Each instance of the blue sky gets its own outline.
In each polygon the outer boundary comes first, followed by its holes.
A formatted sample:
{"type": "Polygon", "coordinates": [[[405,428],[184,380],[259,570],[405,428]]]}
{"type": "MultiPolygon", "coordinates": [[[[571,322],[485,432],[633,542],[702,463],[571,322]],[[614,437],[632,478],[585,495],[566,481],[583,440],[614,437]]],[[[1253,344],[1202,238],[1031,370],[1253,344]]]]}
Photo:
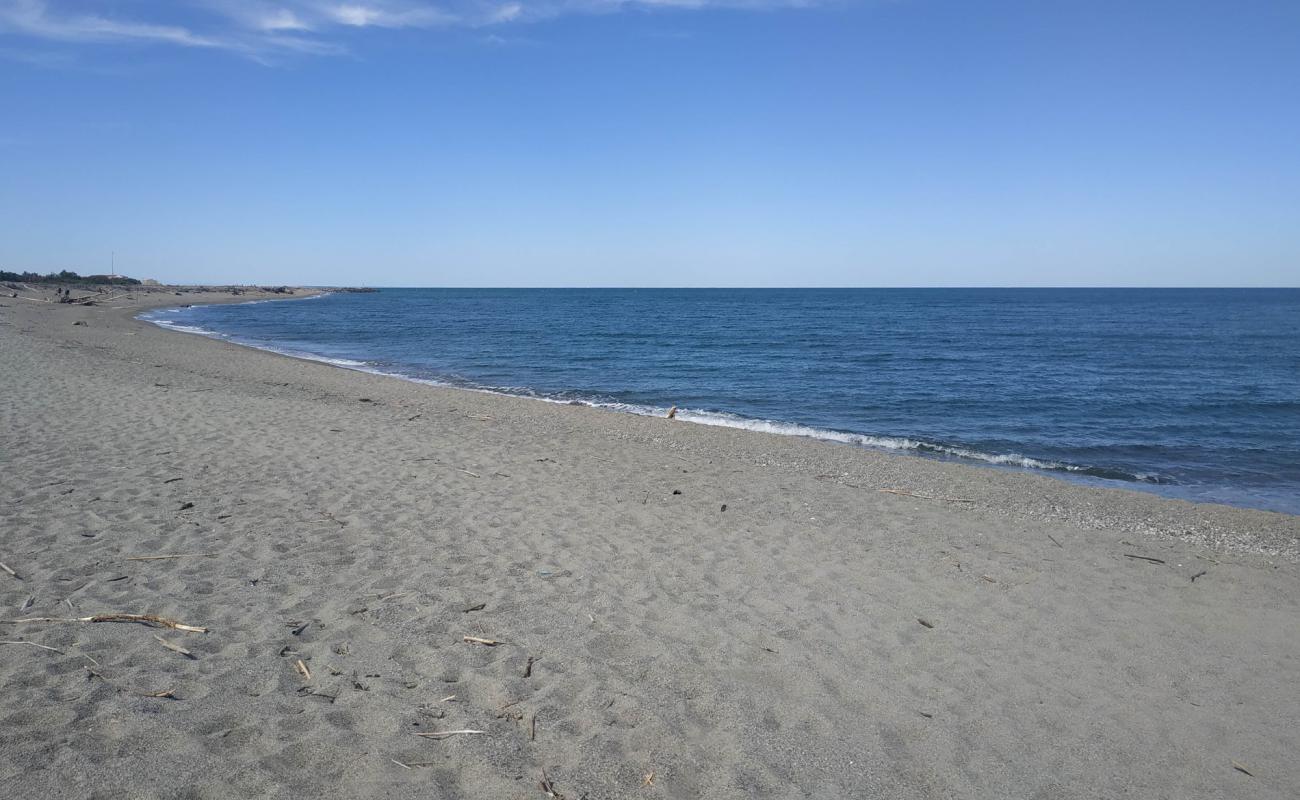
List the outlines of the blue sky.
{"type": "Polygon", "coordinates": [[[561,286],[1298,285],[1300,277],[1300,2],[1013,0],[547,0],[279,0],[0,0],[0,269],[106,271],[111,250],[124,273],[180,282],[561,286]]]}

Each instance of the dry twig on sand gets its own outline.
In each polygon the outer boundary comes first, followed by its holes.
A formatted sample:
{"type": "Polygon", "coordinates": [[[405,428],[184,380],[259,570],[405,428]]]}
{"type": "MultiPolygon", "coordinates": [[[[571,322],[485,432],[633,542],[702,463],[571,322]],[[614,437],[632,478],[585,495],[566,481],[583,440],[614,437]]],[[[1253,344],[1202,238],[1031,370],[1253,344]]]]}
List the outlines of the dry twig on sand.
{"type": "Polygon", "coordinates": [[[4,562],[0,562],[0,569],[7,573],[15,579],[22,580],[21,576],[6,564],[4,562]]]}
{"type": "Polygon", "coordinates": [[[58,653],[65,654],[65,651],[52,647],[39,644],[34,642],[19,640],[15,640],[11,641],[0,641],[0,645],[27,645],[41,649],[58,653]]]}
{"type": "Polygon", "coordinates": [[[459,735],[485,735],[487,731],[478,730],[465,729],[461,730],[456,730],[433,732],[425,732],[413,734],[419,737],[433,739],[437,740],[459,735]]]}
{"type": "Polygon", "coordinates": [[[977,502],[974,499],[940,496],[927,495],[904,490],[889,488],[879,488],[879,492],[922,499],[941,501],[969,503],[977,502]]]}
{"type": "Polygon", "coordinates": [[[1132,554],[1124,553],[1124,557],[1136,560],[1141,560],[1158,564],[1167,564],[1164,560],[1156,558],[1132,554]]]}
{"type": "Polygon", "coordinates": [[[0,624],[53,623],[90,623],[113,622],[151,624],[187,632],[206,633],[210,630],[202,627],[188,625],[166,618],[155,615],[114,613],[80,617],[66,618],[44,617],[0,620],[0,624]]]}
{"type": "Polygon", "coordinates": [[[539,786],[544,793],[555,800],[565,800],[565,796],[556,789],[554,784],[549,778],[544,768],[541,773],[541,778],[539,786]]]}
{"type": "Polygon", "coordinates": [[[296,660],[294,665],[296,670],[302,675],[305,680],[310,681],[312,680],[311,672],[303,660],[300,658],[296,660]]]}
{"type": "Polygon", "coordinates": [[[192,652],[180,646],[170,642],[155,633],[154,638],[165,648],[182,655],[190,659],[197,659],[192,652]]]}
{"type": "Polygon", "coordinates": [[[129,561],[148,561],[177,559],[195,557],[214,557],[219,554],[212,551],[208,553],[176,554],[167,555],[145,556],[127,557],[122,560],[129,561]]]}
{"type": "Polygon", "coordinates": [[[164,690],[152,692],[139,692],[138,694],[143,697],[150,698],[177,699],[174,694],[174,690],[164,690]]]}
{"type": "Polygon", "coordinates": [[[462,638],[465,643],[477,644],[489,647],[495,647],[504,643],[496,640],[489,639],[466,635],[465,634],[462,638]]]}

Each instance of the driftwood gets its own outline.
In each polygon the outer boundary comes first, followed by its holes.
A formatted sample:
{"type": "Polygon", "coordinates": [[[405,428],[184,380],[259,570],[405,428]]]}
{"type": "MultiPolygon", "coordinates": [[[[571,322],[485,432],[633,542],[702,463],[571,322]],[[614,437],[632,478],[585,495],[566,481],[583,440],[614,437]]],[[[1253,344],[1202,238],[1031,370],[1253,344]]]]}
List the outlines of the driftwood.
{"type": "Polygon", "coordinates": [[[209,553],[177,554],[168,555],[146,556],[127,557],[122,560],[129,561],[148,561],[177,559],[195,557],[215,557],[219,553],[213,552],[209,553]]]}
{"type": "Polygon", "coordinates": [[[6,564],[0,561],[0,569],[7,573],[11,576],[18,580],[22,580],[21,576],[6,564]]]}
{"type": "Polygon", "coordinates": [[[419,733],[413,734],[419,737],[433,739],[442,739],[460,735],[485,735],[487,731],[464,729],[458,730],[419,733]]]}
{"type": "Polygon", "coordinates": [[[504,643],[499,641],[495,640],[466,635],[462,637],[464,643],[477,644],[489,647],[495,647],[504,643]]]}
{"type": "Polygon", "coordinates": [[[1124,557],[1136,560],[1141,560],[1158,564],[1167,564],[1164,560],[1156,558],[1132,554],[1124,553],[1124,557]]]}
{"type": "Polygon", "coordinates": [[[312,680],[311,672],[303,660],[300,658],[296,660],[294,665],[296,670],[302,675],[305,680],[310,681],[312,680]]]}
{"type": "Polygon", "coordinates": [[[162,637],[155,634],[154,638],[165,648],[191,659],[197,658],[192,652],[180,646],[166,640],[162,637]]]}
{"type": "Polygon", "coordinates": [[[154,615],[131,614],[115,613],[71,618],[40,617],[0,620],[0,624],[55,623],[95,623],[110,622],[137,623],[161,626],[187,632],[206,633],[210,630],[202,627],[188,625],[166,618],[154,615]]]}
{"type": "Polygon", "coordinates": [[[543,768],[541,772],[541,779],[539,783],[539,787],[547,796],[557,800],[566,800],[565,796],[559,792],[543,768]]]}
{"type": "Polygon", "coordinates": [[[0,645],[26,645],[53,652],[65,654],[65,651],[56,648],[43,645],[33,642],[18,640],[13,641],[0,641],[0,645]]]}
{"type": "Polygon", "coordinates": [[[942,496],[937,496],[915,493],[910,491],[890,488],[879,488],[879,492],[922,499],[941,501],[968,503],[977,502],[973,499],[942,496]]]}

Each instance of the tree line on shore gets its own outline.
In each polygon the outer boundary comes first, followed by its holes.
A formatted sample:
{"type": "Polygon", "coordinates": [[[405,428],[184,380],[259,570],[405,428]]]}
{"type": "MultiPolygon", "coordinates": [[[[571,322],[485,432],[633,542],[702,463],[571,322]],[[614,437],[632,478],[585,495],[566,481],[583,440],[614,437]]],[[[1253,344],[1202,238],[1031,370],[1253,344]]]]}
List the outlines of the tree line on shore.
{"type": "Polygon", "coordinates": [[[31,272],[20,273],[0,270],[0,281],[5,281],[29,283],[54,283],[65,284],[69,283],[95,285],[140,285],[141,281],[133,278],[111,275],[94,275],[82,276],[75,272],[67,270],[63,270],[57,273],[53,272],[43,275],[31,272]]]}

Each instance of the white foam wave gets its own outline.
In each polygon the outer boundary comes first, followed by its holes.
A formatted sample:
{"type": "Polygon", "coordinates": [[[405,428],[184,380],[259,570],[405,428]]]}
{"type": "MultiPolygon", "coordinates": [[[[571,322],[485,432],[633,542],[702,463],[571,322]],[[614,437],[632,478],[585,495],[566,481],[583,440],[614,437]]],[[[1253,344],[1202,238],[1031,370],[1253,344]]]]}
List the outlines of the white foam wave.
{"type": "MultiPolygon", "coordinates": [[[[803,437],[888,450],[930,453],[983,462],[1001,466],[1012,466],[1035,469],[1081,472],[1086,468],[1070,464],[1036,459],[1019,454],[994,454],[902,437],[875,436],[845,432],[786,422],[748,418],[730,414],[686,409],[678,409],[675,419],[707,425],[733,428],[779,435],[803,437]]],[[[669,409],[618,403],[587,403],[593,406],[648,416],[664,416],[669,409]]]]}
{"type": "Polygon", "coordinates": [[[148,319],[146,320],[160,327],[171,330],[187,333],[201,335],[213,338],[222,338],[222,334],[197,326],[183,324],[169,320],[157,319],[148,319]]]}

